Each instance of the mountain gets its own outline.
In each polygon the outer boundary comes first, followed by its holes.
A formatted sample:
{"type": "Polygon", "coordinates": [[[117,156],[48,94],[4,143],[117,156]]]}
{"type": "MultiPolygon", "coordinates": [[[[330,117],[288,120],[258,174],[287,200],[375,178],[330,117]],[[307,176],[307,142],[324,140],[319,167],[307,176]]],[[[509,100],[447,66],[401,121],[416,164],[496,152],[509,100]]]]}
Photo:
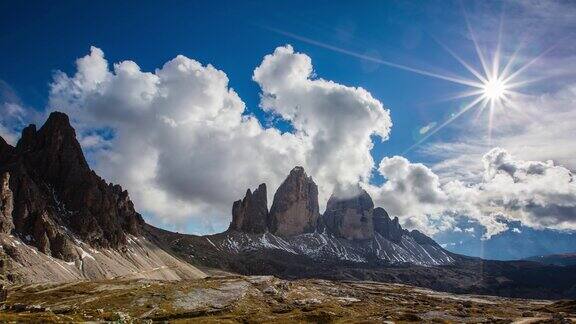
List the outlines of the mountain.
{"type": "Polygon", "coordinates": [[[149,227],[148,232],[159,242],[192,264],[248,275],[274,275],[285,279],[318,278],[337,280],[366,280],[409,284],[443,291],[534,298],[555,298],[576,297],[576,267],[560,267],[541,264],[529,261],[491,261],[454,254],[444,249],[429,237],[415,230],[409,231],[402,228],[397,217],[391,218],[383,207],[376,207],[368,193],[360,188],[334,194],[330,197],[324,214],[320,214],[318,208],[318,189],[312,178],[308,176],[302,167],[295,167],[275,193],[271,209],[267,209],[267,186],[261,183],[255,191],[247,190],[244,198],[235,202],[232,208],[232,221],[227,231],[218,234],[202,236],[180,234],[149,227]]]}
{"type": "Polygon", "coordinates": [[[316,261],[392,264],[411,264],[427,266],[449,264],[454,261],[454,256],[419,231],[406,231],[400,226],[396,217],[393,221],[383,208],[375,208],[372,200],[366,191],[359,188],[347,196],[332,195],[327,204],[326,212],[320,216],[318,209],[318,193],[317,186],[301,167],[295,167],[281,185],[275,194],[270,213],[267,208],[266,184],[262,184],[253,192],[248,190],[244,198],[235,202],[232,209],[232,221],[228,230],[223,233],[204,237],[205,243],[192,254],[213,253],[221,261],[225,255],[230,259],[238,259],[241,264],[244,254],[258,252],[266,253],[285,252],[294,256],[303,256],[316,261]]]}
{"type": "Polygon", "coordinates": [[[216,269],[242,274],[273,275],[286,279],[315,278],[338,280],[366,280],[407,284],[453,292],[537,298],[576,298],[576,266],[557,266],[529,261],[491,261],[463,256],[449,252],[423,233],[403,229],[397,217],[391,218],[383,207],[375,207],[371,197],[359,187],[336,192],[330,197],[323,215],[319,210],[317,185],[302,167],[295,167],[276,191],[269,211],[266,184],[261,184],[255,191],[247,190],[244,198],[233,203],[231,224],[225,232],[213,235],[199,236],[169,232],[146,224],[136,211],[127,191],[116,185],[107,183],[90,169],[66,114],[54,112],[39,130],[33,124],[25,128],[16,146],[11,146],[0,137],[0,281],[10,283],[63,282],[117,278],[129,279],[134,278],[173,280],[206,277],[199,267],[212,271],[216,269]]]}
{"type": "Polygon", "coordinates": [[[525,260],[537,262],[548,265],[567,266],[576,266],[576,253],[565,253],[563,254],[555,254],[536,256],[530,257],[525,259],[525,260]]]}
{"type": "Polygon", "coordinates": [[[21,138],[14,148],[0,137],[0,243],[2,247],[0,257],[6,261],[2,270],[9,281],[20,282],[65,281],[81,279],[97,279],[117,277],[138,277],[164,279],[197,278],[204,276],[202,272],[177,258],[147,238],[143,219],[135,210],[127,192],[118,185],[108,184],[89,168],[68,117],[63,113],[53,112],[40,130],[31,124],[23,130],[21,138]]]}

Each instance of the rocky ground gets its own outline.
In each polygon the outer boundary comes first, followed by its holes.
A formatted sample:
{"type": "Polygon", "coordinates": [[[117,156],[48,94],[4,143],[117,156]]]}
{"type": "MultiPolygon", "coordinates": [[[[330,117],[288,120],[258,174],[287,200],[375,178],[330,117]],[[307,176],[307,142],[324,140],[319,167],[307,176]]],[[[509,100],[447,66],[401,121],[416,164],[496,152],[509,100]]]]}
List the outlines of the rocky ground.
{"type": "Polygon", "coordinates": [[[261,322],[314,322],[318,323],[341,322],[429,322],[460,323],[464,322],[513,323],[571,323],[576,317],[576,301],[564,301],[529,300],[484,296],[448,294],[405,285],[370,282],[339,282],[315,279],[287,281],[268,276],[234,276],[228,275],[196,280],[165,282],[147,280],[84,282],[61,284],[40,284],[16,286],[9,288],[8,296],[0,312],[0,322],[11,321],[65,322],[88,321],[150,322],[155,321],[190,321],[210,323],[261,322]]]}

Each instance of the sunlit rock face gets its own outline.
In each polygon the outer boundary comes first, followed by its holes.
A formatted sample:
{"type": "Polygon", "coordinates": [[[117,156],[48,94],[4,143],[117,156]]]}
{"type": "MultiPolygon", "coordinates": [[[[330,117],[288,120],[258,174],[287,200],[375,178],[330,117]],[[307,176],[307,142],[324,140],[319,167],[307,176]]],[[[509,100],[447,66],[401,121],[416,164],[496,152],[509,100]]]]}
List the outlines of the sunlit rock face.
{"type": "Polygon", "coordinates": [[[269,226],[270,232],[280,236],[292,236],[315,231],[319,217],[318,188],[310,176],[308,176],[302,167],[295,167],[278,189],[275,194],[269,217],[269,226]]]}
{"type": "Polygon", "coordinates": [[[341,198],[335,195],[331,196],[327,204],[326,212],[324,214],[324,220],[329,230],[337,236],[350,240],[364,240],[374,238],[373,211],[374,205],[372,200],[368,193],[360,188],[357,194],[350,196],[341,198]]]}
{"type": "Polygon", "coordinates": [[[6,172],[0,176],[0,233],[10,233],[14,226],[12,221],[13,201],[13,194],[9,186],[10,175],[6,172]]]}
{"type": "Polygon", "coordinates": [[[263,182],[253,193],[249,188],[243,200],[239,200],[234,202],[232,210],[232,221],[229,230],[235,230],[250,233],[263,233],[267,231],[267,218],[268,214],[266,186],[263,182]]]}

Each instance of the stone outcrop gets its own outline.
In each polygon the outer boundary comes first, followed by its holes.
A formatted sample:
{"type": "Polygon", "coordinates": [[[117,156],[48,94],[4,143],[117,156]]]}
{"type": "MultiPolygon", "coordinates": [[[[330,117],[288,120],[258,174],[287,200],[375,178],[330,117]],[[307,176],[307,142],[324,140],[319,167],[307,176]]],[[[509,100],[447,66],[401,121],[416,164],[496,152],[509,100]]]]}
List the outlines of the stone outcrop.
{"type": "Polygon", "coordinates": [[[318,192],[318,188],[311,177],[307,176],[303,168],[298,166],[293,169],[288,176],[275,193],[273,203],[270,211],[268,224],[270,232],[282,236],[292,236],[315,231],[319,217],[318,192]]]}
{"type": "Polygon", "coordinates": [[[254,192],[247,190],[244,199],[234,202],[232,210],[232,221],[228,230],[254,234],[270,233],[288,239],[307,233],[322,233],[327,232],[335,237],[353,241],[357,240],[362,241],[374,239],[377,232],[381,238],[400,245],[404,237],[410,237],[419,244],[438,246],[431,238],[416,230],[409,231],[402,228],[397,217],[391,218],[384,208],[378,207],[374,208],[374,204],[369,194],[359,187],[349,189],[345,192],[334,193],[327,202],[326,211],[322,216],[319,212],[318,195],[318,188],[311,177],[307,175],[302,167],[298,166],[293,169],[285,180],[276,191],[270,212],[268,212],[267,205],[266,184],[261,184],[254,192]]]}
{"type": "Polygon", "coordinates": [[[350,240],[364,240],[373,238],[374,234],[373,215],[373,211],[374,205],[372,200],[368,193],[364,190],[359,188],[357,193],[349,197],[339,197],[333,194],[328,201],[326,211],[323,217],[325,223],[328,229],[334,234],[340,237],[350,240]]]}
{"type": "MultiPolygon", "coordinates": [[[[127,193],[120,186],[108,184],[89,168],[68,118],[64,113],[53,112],[45,123],[38,131],[35,125],[30,125],[23,130],[22,135],[15,148],[0,139],[0,151],[4,152],[0,158],[0,174],[10,172],[10,187],[13,194],[13,205],[12,218],[14,230],[23,237],[28,237],[29,243],[34,245],[41,251],[56,257],[69,260],[75,257],[67,230],[71,231],[84,241],[96,247],[110,247],[115,248],[125,245],[127,241],[127,234],[138,235],[143,221],[140,215],[136,213],[127,193]]],[[[11,227],[7,222],[3,222],[1,230],[11,227]]]]}
{"type": "Polygon", "coordinates": [[[6,172],[0,176],[0,232],[6,234],[10,233],[14,226],[12,219],[13,205],[13,194],[9,186],[10,174],[6,172]]]}
{"type": "Polygon", "coordinates": [[[383,237],[391,241],[395,242],[399,242],[405,232],[400,225],[397,216],[392,220],[384,209],[380,207],[374,209],[373,217],[374,227],[375,232],[379,233],[383,237]]]}
{"type": "Polygon", "coordinates": [[[436,246],[440,245],[431,238],[417,230],[413,230],[409,232],[405,230],[418,244],[424,244],[436,246]]]}
{"type": "Polygon", "coordinates": [[[233,230],[242,231],[248,233],[263,233],[267,231],[267,220],[268,214],[266,184],[262,184],[253,192],[248,189],[243,200],[239,200],[234,202],[232,210],[232,221],[228,230],[233,230]]]}

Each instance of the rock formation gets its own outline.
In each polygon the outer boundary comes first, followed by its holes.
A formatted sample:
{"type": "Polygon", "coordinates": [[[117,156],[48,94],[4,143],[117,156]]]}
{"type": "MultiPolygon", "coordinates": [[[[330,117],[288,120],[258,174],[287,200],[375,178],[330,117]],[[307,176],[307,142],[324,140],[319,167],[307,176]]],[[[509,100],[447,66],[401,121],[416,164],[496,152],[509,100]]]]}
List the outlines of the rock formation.
{"type": "Polygon", "coordinates": [[[331,232],[340,237],[350,240],[364,240],[373,238],[374,234],[373,215],[373,211],[374,205],[372,200],[368,193],[361,188],[358,192],[350,197],[346,197],[340,198],[333,194],[328,201],[326,211],[323,218],[326,225],[331,232]]]}
{"type": "Polygon", "coordinates": [[[157,278],[177,278],[203,276],[201,272],[190,265],[181,262],[145,238],[147,228],[141,216],[136,212],[127,192],[117,185],[108,184],[89,168],[68,117],[64,113],[53,112],[38,131],[35,125],[30,125],[24,129],[16,147],[12,147],[0,137],[0,242],[6,255],[14,265],[11,269],[12,273],[18,273],[22,280],[28,282],[69,280],[87,278],[100,278],[123,275],[157,278]],[[180,264],[178,269],[167,267],[167,263],[180,264]]]}
{"type": "Polygon", "coordinates": [[[307,176],[303,168],[298,166],[293,169],[288,176],[275,193],[273,203],[270,212],[268,221],[270,232],[282,236],[292,236],[315,231],[319,216],[318,193],[318,188],[311,177],[307,176]]]}
{"type": "Polygon", "coordinates": [[[74,254],[68,247],[70,245],[60,226],[71,229],[85,241],[97,247],[118,247],[126,243],[126,234],[138,235],[139,225],[144,224],[141,216],[136,213],[127,193],[120,186],[108,184],[89,168],[68,118],[64,113],[53,112],[44,125],[37,131],[35,125],[30,125],[24,129],[15,149],[7,148],[1,149],[12,153],[10,157],[3,159],[0,169],[8,170],[13,178],[11,182],[15,196],[13,217],[16,230],[26,236],[30,236],[39,250],[59,258],[70,259],[74,254]]]}
{"type": "Polygon", "coordinates": [[[402,236],[405,232],[400,225],[397,216],[392,221],[387,213],[382,207],[378,207],[374,209],[373,217],[374,227],[375,232],[379,233],[383,237],[391,241],[395,242],[399,242],[402,236]]]}
{"type": "MultiPolygon", "coordinates": [[[[359,187],[341,188],[334,193],[329,200],[324,214],[320,216],[318,204],[318,188],[302,167],[295,167],[276,191],[270,212],[266,209],[266,187],[263,183],[254,193],[248,190],[244,199],[235,202],[232,209],[232,221],[227,232],[203,237],[199,241],[189,238],[177,238],[178,246],[174,247],[184,257],[195,262],[200,257],[211,267],[228,267],[233,259],[233,271],[251,273],[254,269],[246,259],[235,259],[244,252],[251,253],[250,258],[256,255],[262,261],[272,264],[282,262],[275,259],[275,253],[268,255],[268,250],[274,250],[289,254],[289,259],[295,255],[312,259],[316,262],[345,262],[368,263],[372,261],[394,263],[409,263],[421,265],[433,265],[448,264],[454,261],[451,255],[426,235],[415,230],[409,231],[402,228],[397,217],[391,219],[386,211],[380,207],[374,208],[374,204],[368,193],[359,187]],[[199,250],[206,253],[199,256],[199,250]]],[[[293,264],[285,264],[278,269],[293,269],[293,264]]]]}
{"type": "MultiPolygon", "coordinates": [[[[425,244],[439,247],[439,244],[436,242],[431,238],[417,230],[412,230],[407,234],[411,237],[419,244],[425,244]]],[[[405,230],[403,231],[407,232],[409,231],[405,230]]]]}
{"type": "Polygon", "coordinates": [[[12,219],[13,205],[13,194],[9,186],[10,174],[6,172],[0,176],[0,233],[10,233],[14,226],[12,219]]]}
{"type": "Polygon", "coordinates": [[[232,221],[228,230],[235,230],[250,233],[263,233],[267,231],[267,220],[268,214],[266,184],[261,184],[253,193],[248,189],[243,200],[239,200],[234,202],[232,210],[232,221]]]}

